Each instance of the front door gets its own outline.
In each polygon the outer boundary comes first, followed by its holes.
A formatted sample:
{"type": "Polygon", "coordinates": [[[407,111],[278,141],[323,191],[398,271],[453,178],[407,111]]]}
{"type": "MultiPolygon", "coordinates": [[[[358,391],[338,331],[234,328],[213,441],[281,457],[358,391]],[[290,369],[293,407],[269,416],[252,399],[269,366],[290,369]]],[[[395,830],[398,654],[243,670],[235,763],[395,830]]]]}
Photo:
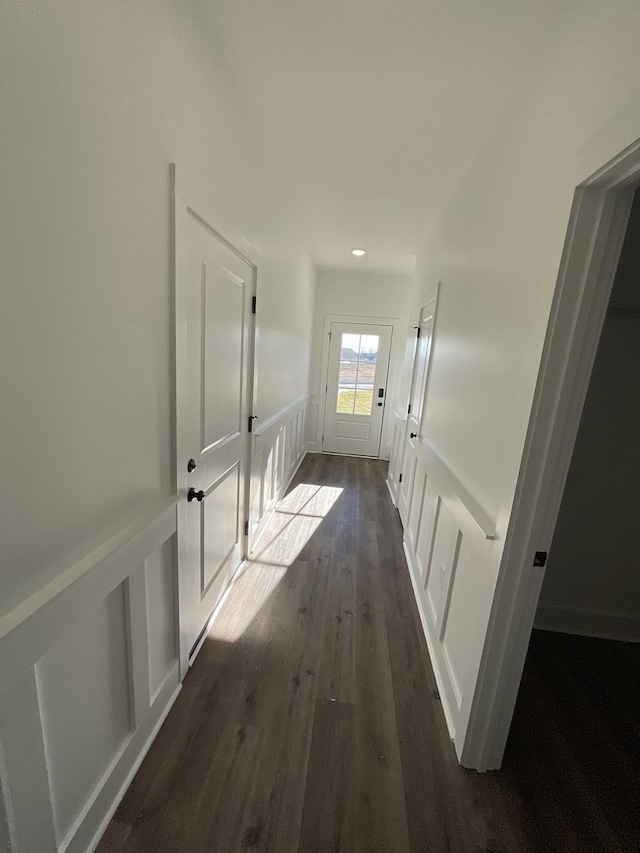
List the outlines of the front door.
{"type": "Polygon", "coordinates": [[[352,455],[373,456],[379,455],[389,364],[392,330],[391,326],[372,324],[352,324],[335,322],[331,324],[322,448],[324,452],[352,455]]]}
{"type": "Polygon", "coordinates": [[[199,647],[198,642],[210,617],[246,553],[244,523],[247,516],[247,490],[249,455],[248,417],[250,412],[250,390],[249,383],[251,311],[255,285],[255,270],[200,217],[176,199],[176,279],[177,449],[179,506],[178,527],[181,654],[182,672],[199,647]]]}

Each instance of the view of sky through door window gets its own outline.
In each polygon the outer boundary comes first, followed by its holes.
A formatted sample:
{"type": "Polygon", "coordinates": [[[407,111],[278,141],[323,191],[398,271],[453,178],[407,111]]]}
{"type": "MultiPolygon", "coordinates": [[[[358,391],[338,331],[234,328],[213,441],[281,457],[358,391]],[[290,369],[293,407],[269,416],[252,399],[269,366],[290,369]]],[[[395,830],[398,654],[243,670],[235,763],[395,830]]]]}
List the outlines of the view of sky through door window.
{"type": "Polygon", "coordinates": [[[379,342],[379,336],[373,335],[343,334],[341,344],[341,354],[336,412],[342,414],[371,415],[373,400],[373,394],[379,342]]]}

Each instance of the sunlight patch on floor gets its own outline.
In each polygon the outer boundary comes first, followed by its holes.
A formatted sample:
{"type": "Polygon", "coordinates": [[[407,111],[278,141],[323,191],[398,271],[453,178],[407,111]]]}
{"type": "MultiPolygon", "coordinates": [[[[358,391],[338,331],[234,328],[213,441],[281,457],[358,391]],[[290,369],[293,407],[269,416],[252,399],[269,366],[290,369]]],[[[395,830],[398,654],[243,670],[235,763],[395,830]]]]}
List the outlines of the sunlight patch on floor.
{"type": "Polygon", "coordinates": [[[265,604],[298,556],[320,526],[343,492],[342,488],[303,484],[298,484],[281,502],[251,555],[244,569],[230,591],[229,595],[209,632],[210,639],[232,643],[238,641],[256,620],[265,604]]]}
{"type": "Polygon", "coordinates": [[[287,568],[283,566],[272,566],[259,562],[250,561],[235,583],[228,598],[209,631],[209,638],[230,643],[237,642],[250,627],[277,586],[287,572],[287,568]]]}
{"type": "Polygon", "coordinates": [[[311,538],[343,492],[341,488],[304,484],[300,484],[283,499],[258,544],[250,559],[281,566],[290,566],[311,538]]]}

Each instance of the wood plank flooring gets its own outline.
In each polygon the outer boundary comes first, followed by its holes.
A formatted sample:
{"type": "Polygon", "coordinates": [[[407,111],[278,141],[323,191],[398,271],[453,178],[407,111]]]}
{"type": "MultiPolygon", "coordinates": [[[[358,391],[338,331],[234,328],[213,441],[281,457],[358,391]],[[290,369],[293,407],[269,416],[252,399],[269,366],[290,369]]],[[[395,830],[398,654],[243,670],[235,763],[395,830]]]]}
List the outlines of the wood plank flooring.
{"type": "Polygon", "coordinates": [[[459,768],[446,728],[402,552],[402,531],[385,486],[386,462],[311,454],[305,459],[288,494],[228,598],[184,684],[183,689],[102,839],[97,853],[231,853],[248,850],[282,853],[440,853],[447,851],[640,851],[637,785],[640,760],[639,702],[640,664],[637,647],[605,643],[607,663],[593,672],[594,648],[581,653],[579,639],[534,635],[503,771],[482,775],[459,768]],[[617,686],[615,669],[635,678],[630,692],[617,686]],[[568,702],[580,707],[578,717],[560,694],[568,683],[568,702]],[[616,648],[625,648],[624,662],[615,667],[616,648]],[[605,746],[594,745],[602,734],[605,746]]]}

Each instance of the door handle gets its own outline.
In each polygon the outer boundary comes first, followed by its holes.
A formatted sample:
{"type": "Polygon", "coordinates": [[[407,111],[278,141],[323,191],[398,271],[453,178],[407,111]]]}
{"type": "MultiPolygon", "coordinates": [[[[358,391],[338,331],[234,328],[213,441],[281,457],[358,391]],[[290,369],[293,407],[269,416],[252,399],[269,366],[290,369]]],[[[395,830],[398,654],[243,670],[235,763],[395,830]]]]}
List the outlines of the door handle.
{"type": "Polygon", "coordinates": [[[410,434],[410,438],[414,438],[417,437],[417,433],[411,432],[410,434]]]}
{"type": "Polygon", "coordinates": [[[187,500],[190,502],[194,500],[194,499],[201,503],[205,499],[206,495],[203,490],[197,491],[192,487],[188,491],[187,500]]]}

